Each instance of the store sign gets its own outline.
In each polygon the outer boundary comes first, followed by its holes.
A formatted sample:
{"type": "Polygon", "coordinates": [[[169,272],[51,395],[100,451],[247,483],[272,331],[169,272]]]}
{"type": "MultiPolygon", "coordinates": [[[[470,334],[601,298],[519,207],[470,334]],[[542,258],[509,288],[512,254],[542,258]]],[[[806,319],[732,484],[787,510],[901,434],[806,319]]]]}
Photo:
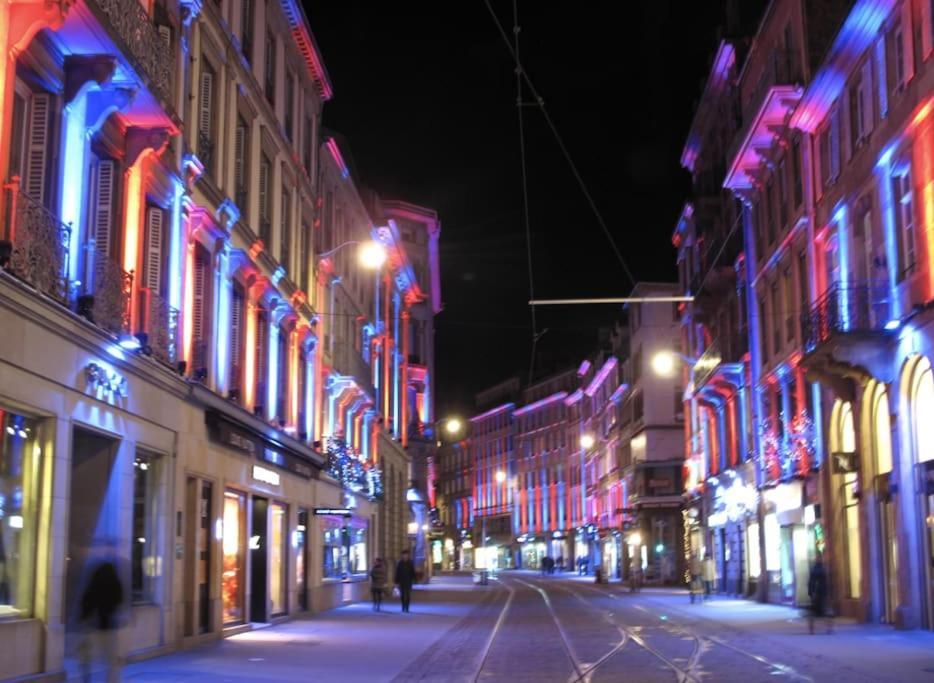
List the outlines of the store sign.
{"type": "Polygon", "coordinates": [[[858,462],[855,452],[832,452],[833,470],[835,474],[842,474],[856,472],[858,468],[858,462]]]}
{"type": "Polygon", "coordinates": [[[314,477],[314,469],[310,463],[298,456],[273,447],[270,443],[246,429],[239,427],[225,419],[214,416],[213,420],[209,418],[209,424],[213,438],[224,445],[252,457],[261,460],[298,475],[309,479],[314,477]]]}
{"type": "Polygon", "coordinates": [[[351,510],[347,508],[332,508],[326,507],[324,508],[314,508],[313,512],[315,516],[336,516],[351,517],[351,510]]]}
{"type": "Polygon", "coordinates": [[[100,362],[90,362],[85,369],[85,375],[87,386],[98,399],[110,401],[120,398],[128,398],[129,389],[128,380],[108,366],[100,362]]]}
{"type": "Polygon", "coordinates": [[[274,486],[278,487],[280,484],[280,475],[274,471],[258,465],[254,465],[252,469],[252,476],[254,480],[274,486]]]}

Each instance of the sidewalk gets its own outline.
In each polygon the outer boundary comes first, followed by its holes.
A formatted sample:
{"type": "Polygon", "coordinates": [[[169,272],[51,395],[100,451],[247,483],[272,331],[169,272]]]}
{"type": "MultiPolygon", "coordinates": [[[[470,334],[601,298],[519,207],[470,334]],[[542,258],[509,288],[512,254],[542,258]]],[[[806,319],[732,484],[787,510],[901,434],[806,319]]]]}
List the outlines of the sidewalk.
{"type": "Polygon", "coordinates": [[[391,680],[414,659],[438,640],[477,604],[470,576],[443,576],[434,578],[429,585],[415,587],[410,614],[401,614],[397,599],[386,601],[383,612],[374,613],[369,603],[356,603],[271,627],[263,627],[204,646],[133,664],[124,669],[123,680],[147,682],[230,681],[339,681],[345,683],[391,680]]]}
{"type": "Polygon", "coordinates": [[[886,625],[858,623],[850,619],[834,618],[833,633],[827,634],[824,620],[817,621],[814,635],[809,634],[807,621],[801,608],[761,603],[725,596],[715,596],[706,602],[691,604],[686,590],[658,589],[643,589],[638,595],[644,604],[659,608],[660,613],[670,615],[672,619],[727,641],[753,643],[775,652],[797,651],[806,657],[837,663],[841,669],[854,669],[879,680],[934,681],[934,633],[924,630],[900,631],[886,625]]]}

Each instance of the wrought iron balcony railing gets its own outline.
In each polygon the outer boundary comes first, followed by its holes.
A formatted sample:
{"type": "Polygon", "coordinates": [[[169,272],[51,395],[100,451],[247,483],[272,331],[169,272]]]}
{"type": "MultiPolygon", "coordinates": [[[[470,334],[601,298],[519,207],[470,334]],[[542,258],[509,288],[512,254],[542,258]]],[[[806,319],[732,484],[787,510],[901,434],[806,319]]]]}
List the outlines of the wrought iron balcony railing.
{"type": "Polygon", "coordinates": [[[179,312],[164,299],[150,290],[140,290],[140,320],[142,328],[146,335],[146,351],[154,357],[167,365],[173,366],[176,360],[176,343],[179,312]]]}
{"type": "Polygon", "coordinates": [[[802,328],[805,347],[809,352],[836,335],[845,334],[883,332],[890,319],[890,305],[886,282],[871,281],[873,282],[837,284],[832,285],[803,316],[802,328]]]}
{"type": "Polygon", "coordinates": [[[171,36],[166,32],[167,28],[161,29],[154,24],[146,10],[138,0],[90,0],[89,4],[105,25],[109,27],[123,50],[132,60],[150,82],[151,87],[163,102],[171,104],[172,74],[174,66],[171,36]]]}
{"type": "Polygon", "coordinates": [[[78,297],[77,307],[78,313],[102,329],[116,336],[130,334],[131,308],[133,273],[126,272],[116,263],[93,249],[88,253],[92,262],[92,281],[86,286],[84,294],[78,297]]]}
{"type": "Polygon", "coordinates": [[[0,243],[0,267],[63,305],[67,305],[70,297],[70,285],[67,275],[70,228],[62,224],[55,215],[35,200],[19,190],[18,179],[4,186],[6,212],[4,231],[4,238],[0,243]]]}

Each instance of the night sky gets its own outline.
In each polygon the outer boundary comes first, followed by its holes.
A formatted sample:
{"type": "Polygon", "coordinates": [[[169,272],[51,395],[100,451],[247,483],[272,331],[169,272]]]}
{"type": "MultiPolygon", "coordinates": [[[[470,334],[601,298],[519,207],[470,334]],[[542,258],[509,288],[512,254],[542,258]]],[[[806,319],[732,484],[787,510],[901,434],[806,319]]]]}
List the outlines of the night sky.
{"type": "MultiPolygon", "coordinates": [[[[483,0],[448,2],[379,2],[306,0],[306,11],[334,85],[335,97],[325,107],[324,125],[348,137],[356,177],[384,197],[403,199],[435,208],[442,219],[441,256],[443,312],[436,318],[437,415],[471,414],[473,393],[511,375],[528,376],[531,340],[528,269],[522,203],[515,79],[512,59],[483,0]]],[[[681,148],[723,24],[724,2],[711,0],[557,3],[520,1],[521,59],[637,280],[676,280],[675,255],[670,238],[689,187],[689,176],[679,165],[681,148]]],[[[535,295],[540,298],[626,295],[632,288],[537,107],[524,107],[535,295]]],[[[539,308],[538,329],[549,329],[540,339],[538,368],[579,359],[595,347],[598,329],[621,314],[612,307],[539,308]]],[[[511,36],[512,1],[492,0],[492,5],[511,36]]]]}

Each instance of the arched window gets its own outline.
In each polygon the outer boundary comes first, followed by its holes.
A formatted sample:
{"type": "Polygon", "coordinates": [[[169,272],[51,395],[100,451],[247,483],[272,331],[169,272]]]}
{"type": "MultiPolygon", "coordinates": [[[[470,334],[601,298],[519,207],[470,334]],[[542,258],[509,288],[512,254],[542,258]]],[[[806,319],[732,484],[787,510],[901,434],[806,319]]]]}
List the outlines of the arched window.
{"type": "Polygon", "coordinates": [[[934,372],[926,359],[922,359],[916,372],[913,390],[914,408],[912,415],[915,427],[915,455],[917,462],[923,462],[934,459],[934,415],[934,372]]]}

